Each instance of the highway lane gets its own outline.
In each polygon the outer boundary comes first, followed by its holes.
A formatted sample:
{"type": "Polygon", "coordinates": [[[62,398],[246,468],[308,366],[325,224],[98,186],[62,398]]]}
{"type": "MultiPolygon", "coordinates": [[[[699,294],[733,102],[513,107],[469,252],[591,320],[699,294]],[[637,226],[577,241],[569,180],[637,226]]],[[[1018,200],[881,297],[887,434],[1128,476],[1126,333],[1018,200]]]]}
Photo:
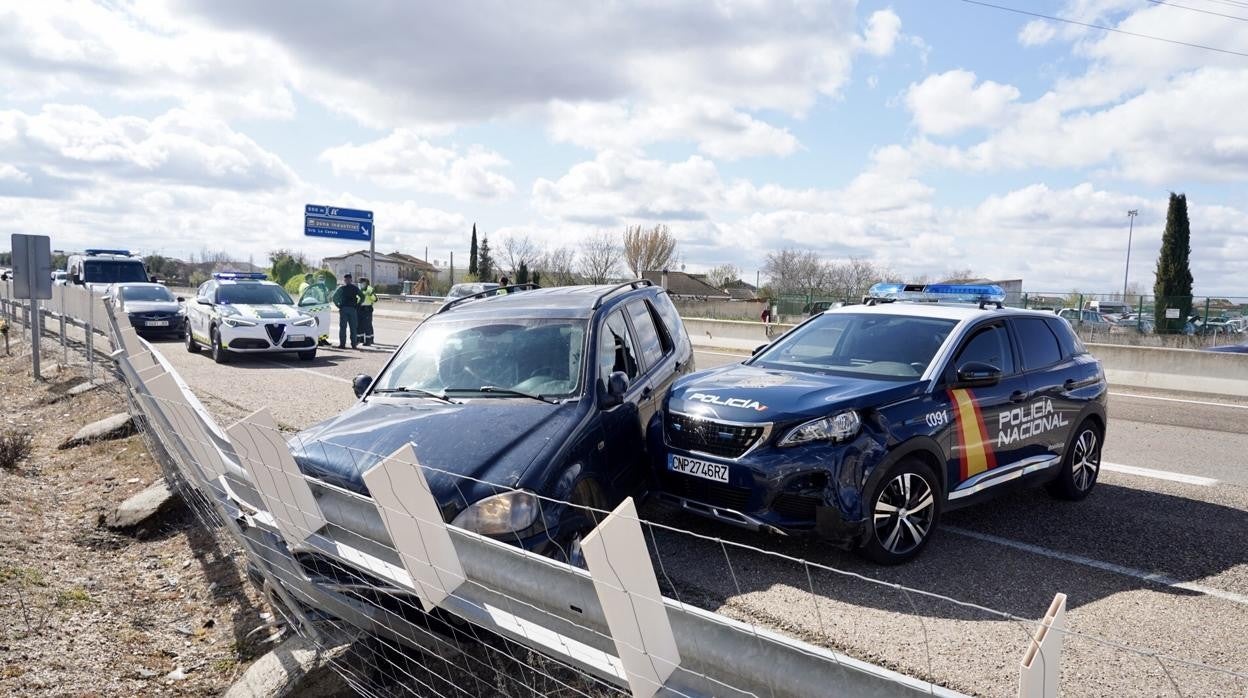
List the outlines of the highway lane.
{"type": "MultiPolygon", "coordinates": [[[[1040,491],[1024,491],[944,517],[944,526],[920,560],[898,568],[879,568],[814,541],[758,534],[691,517],[651,503],[643,508],[644,517],[684,532],[655,528],[655,553],[665,591],[692,603],[765,625],[970,692],[1007,696],[1030,628],[973,609],[845,576],[843,571],[948,596],[1029,618],[1041,616],[1055,592],[1068,593],[1072,628],[1113,641],[1224,667],[1248,667],[1248,648],[1238,638],[1248,621],[1248,453],[1243,433],[1248,414],[1242,402],[1163,393],[1139,395],[1114,390],[1105,461],[1144,470],[1133,474],[1107,469],[1095,494],[1082,503],[1056,502],[1040,491]],[[1167,472],[1209,478],[1201,484],[1163,479],[1167,472]]],[[[374,375],[415,323],[400,318],[377,318],[378,339],[388,346],[356,350],[323,349],[312,363],[293,358],[241,357],[229,366],[216,366],[206,354],[190,355],[176,342],[160,345],[183,376],[225,423],[266,404],[286,427],[298,428],[335,414],[353,402],[349,379],[359,373],[374,375]]],[[[1155,661],[1077,637],[1067,642],[1066,694],[1171,694],[1168,677],[1155,661]]],[[[1248,686],[1223,676],[1167,664],[1186,694],[1243,695],[1248,686]]],[[[697,351],[699,368],[741,360],[740,356],[718,351],[697,351]]]]}

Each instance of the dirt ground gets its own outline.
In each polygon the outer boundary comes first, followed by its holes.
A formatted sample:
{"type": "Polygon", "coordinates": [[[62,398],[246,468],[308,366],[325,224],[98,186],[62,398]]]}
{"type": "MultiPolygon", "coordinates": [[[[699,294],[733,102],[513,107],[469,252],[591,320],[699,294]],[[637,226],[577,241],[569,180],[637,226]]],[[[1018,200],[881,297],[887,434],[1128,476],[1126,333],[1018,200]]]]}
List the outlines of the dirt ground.
{"type": "Polygon", "coordinates": [[[217,694],[227,688],[252,659],[268,650],[270,610],[254,586],[246,580],[240,552],[227,549],[182,506],[146,528],[119,534],[104,527],[101,519],[117,504],[161,477],[141,435],[60,451],[56,446],[85,424],[126,409],[116,384],[56,402],[50,400],[85,380],[78,370],[45,366],[45,382],[32,381],[28,357],[0,357],[0,430],[27,431],[33,435],[33,453],[13,469],[0,468],[0,695],[112,696],[217,694]]]}

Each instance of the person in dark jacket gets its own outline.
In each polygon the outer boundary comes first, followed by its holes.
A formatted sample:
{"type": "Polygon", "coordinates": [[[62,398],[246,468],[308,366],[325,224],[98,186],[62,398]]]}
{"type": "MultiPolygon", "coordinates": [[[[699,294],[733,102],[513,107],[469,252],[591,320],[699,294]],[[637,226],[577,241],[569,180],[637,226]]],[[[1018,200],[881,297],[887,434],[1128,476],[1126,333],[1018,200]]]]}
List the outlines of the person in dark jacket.
{"type": "Polygon", "coordinates": [[[346,338],[350,336],[352,349],[357,348],[358,342],[357,328],[358,324],[358,308],[362,300],[362,296],[359,287],[355,285],[351,274],[345,274],[343,278],[343,284],[335,290],[332,300],[339,312],[339,339],[338,348],[345,348],[346,338]]]}

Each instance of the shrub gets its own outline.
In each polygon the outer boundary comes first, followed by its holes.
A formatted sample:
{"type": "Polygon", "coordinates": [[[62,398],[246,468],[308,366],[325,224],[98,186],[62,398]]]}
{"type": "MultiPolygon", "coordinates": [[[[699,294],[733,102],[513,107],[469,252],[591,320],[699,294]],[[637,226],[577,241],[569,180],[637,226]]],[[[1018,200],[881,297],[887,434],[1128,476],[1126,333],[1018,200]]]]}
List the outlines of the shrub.
{"type": "Polygon", "coordinates": [[[9,429],[0,434],[0,468],[11,470],[16,468],[19,463],[28,457],[32,451],[32,435],[28,432],[9,429]]]}

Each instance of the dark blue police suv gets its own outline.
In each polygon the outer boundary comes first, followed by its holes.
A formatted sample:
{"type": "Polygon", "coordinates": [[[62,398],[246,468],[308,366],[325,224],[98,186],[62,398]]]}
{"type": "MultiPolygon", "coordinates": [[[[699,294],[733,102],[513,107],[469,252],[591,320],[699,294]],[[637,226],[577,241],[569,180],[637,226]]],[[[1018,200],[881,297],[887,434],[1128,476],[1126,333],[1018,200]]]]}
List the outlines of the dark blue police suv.
{"type": "Polygon", "coordinates": [[[829,310],[802,323],[744,362],[692,374],[673,385],[664,409],[664,427],[654,448],[663,497],[684,509],[726,523],[764,531],[814,534],[886,565],[915,557],[928,543],[942,513],[1020,485],[1045,484],[1056,497],[1077,500],[1087,496],[1096,483],[1106,425],[1107,385],[1099,362],[1087,352],[1066,321],[1050,313],[1002,308],[1003,292],[995,286],[877,284],[866,304],[829,310]]]}
{"type": "Polygon", "coordinates": [[[583,507],[608,509],[648,486],[647,429],[659,433],[658,409],[675,379],[693,369],[692,347],[675,307],[664,290],[642,280],[615,286],[493,289],[449,302],[414,330],[376,377],[358,376],[355,385],[360,401],[340,415],[296,435],[289,443],[296,461],[307,475],[367,495],[361,474],[405,444],[411,444],[447,522],[571,562],[578,562],[580,537],[594,526],[594,515],[583,507]]]}

